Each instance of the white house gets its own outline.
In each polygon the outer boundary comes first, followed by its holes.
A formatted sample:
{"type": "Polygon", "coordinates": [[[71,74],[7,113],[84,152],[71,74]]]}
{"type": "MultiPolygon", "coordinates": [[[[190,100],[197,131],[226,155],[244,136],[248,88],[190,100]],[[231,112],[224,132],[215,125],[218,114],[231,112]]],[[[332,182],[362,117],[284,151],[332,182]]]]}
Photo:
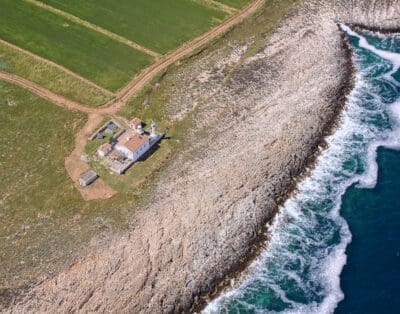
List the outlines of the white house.
{"type": "Polygon", "coordinates": [[[139,134],[134,131],[128,131],[119,137],[118,144],[115,145],[115,149],[121,152],[129,159],[133,161],[137,161],[141,156],[149,150],[150,146],[150,137],[146,134],[139,134]]]}

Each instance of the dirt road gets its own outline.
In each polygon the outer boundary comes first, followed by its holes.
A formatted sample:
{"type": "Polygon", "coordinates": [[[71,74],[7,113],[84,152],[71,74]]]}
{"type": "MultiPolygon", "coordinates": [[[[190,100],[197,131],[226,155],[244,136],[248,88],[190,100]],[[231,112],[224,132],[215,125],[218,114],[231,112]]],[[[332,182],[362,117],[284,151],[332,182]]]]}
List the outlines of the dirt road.
{"type": "Polygon", "coordinates": [[[129,83],[116,94],[116,98],[107,103],[105,106],[115,108],[115,112],[126,103],[131,97],[145,86],[151,79],[171,65],[186,55],[187,55],[199,48],[208,42],[225,32],[230,28],[258,10],[261,7],[265,0],[254,0],[242,10],[230,18],[206,33],[189,42],[186,43],[176,50],[165,56],[144,70],[137,76],[132,79],[129,83]]]}
{"type": "Polygon", "coordinates": [[[76,110],[81,111],[87,113],[95,113],[99,111],[94,108],[91,108],[56,94],[50,91],[31,81],[25,79],[16,75],[0,71],[0,79],[4,80],[19,86],[28,90],[33,93],[54,103],[62,107],[72,110],[76,110]]]}
{"type": "MultiPolygon", "coordinates": [[[[25,88],[32,92],[57,104],[72,110],[78,110],[89,114],[110,115],[114,115],[131,97],[145,86],[150,80],[169,66],[183,57],[189,54],[223,33],[233,26],[238,23],[261,7],[265,0],[254,0],[242,10],[213,29],[191,41],[186,43],[176,50],[166,55],[136,76],[124,87],[116,93],[116,97],[100,108],[91,108],[76,102],[72,101],[54,93],[30,81],[13,74],[5,72],[0,72],[0,78],[25,88]]],[[[51,64],[56,66],[64,70],[69,73],[70,71],[51,62],[51,64]]],[[[17,47],[20,50],[31,55],[30,53],[17,47]]],[[[0,40],[3,44],[12,45],[8,43],[0,40]]]]}
{"type": "Polygon", "coordinates": [[[104,115],[115,116],[118,111],[131,97],[145,86],[150,80],[169,66],[183,57],[189,54],[223,33],[236,24],[240,22],[245,18],[256,11],[264,2],[264,0],[255,0],[242,10],[221,24],[206,33],[183,45],[172,53],[166,55],[153,64],[131,80],[128,84],[117,93],[115,98],[100,108],[91,108],[56,94],[30,81],[10,73],[0,71],[0,78],[24,88],[41,97],[49,100],[60,106],[64,107],[71,110],[77,110],[89,114],[88,121],[84,128],[76,135],[74,151],[65,160],[65,166],[67,171],[81,193],[82,197],[87,200],[111,197],[116,192],[105,185],[103,181],[99,180],[88,188],[83,189],[77,182],[81,174],[88,169],[88,165],[81,160],[88,138],[89,134],[92,133],[101,121],[104,115]]]}
{"type": "Polygon", "coordinates": [[[5,72],[0,71],[0,79],[4,80],[19,86],[28,90],[33,93],[54,103],[62,107],[66,108],[70,110],[75,110],[83,112],[90,114],[107,115],[111,115],[115,113],[115,108],[109,107],[95,108],[89,107],[61,96],[50,91],[31,81],[25,79],[16,75],[5,72]]]}

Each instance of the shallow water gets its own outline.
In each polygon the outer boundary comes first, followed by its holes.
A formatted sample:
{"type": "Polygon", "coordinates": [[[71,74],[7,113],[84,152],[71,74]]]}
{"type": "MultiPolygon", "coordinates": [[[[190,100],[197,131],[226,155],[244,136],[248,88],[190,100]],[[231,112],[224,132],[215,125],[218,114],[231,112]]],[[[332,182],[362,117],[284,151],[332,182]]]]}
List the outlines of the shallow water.
{"type": "Polygon", "coordinates": [[[297,196],[287,201],[270,227],[271,239],[267,248],[251,266],[249,275],[236,287],[209,304],[204,313],[333,313],[336,308],[337,313],[393,313],[399,308],[400,284],[400,203],[395,194],[400,193],[400,153],[378,148],[385,147],[392,149],[400,149],[400,37],[379,35],[370,33],[356,33],[343,25],[355,52],[355,61],[358,69],[355,88],[349,96],[338,130],[328,138],[329,148],[321,154],[311,175],[300,184],[297,196]]]}

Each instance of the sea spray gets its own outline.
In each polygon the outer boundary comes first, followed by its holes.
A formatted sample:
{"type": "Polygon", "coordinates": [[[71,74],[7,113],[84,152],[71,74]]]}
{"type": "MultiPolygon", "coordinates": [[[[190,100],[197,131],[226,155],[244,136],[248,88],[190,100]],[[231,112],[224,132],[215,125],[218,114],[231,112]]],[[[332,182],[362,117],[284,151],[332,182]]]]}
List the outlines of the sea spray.
{"type": "MultiPolygon", "coordinates": [[[[327,138],[328,148],[317,160],[317,165],[309,177],[299,184],[299,193],[285,203],[269,228],[270,238],[268,247],[250,267],[249,274],[239,286],[210,303],[204,313],[332,313],[344,296],[340,286],[340,274],[346,261],[345,251],[352,238],[346,221],[340,216],[341,200],[347,188],[356,183],[361,187],[373,188],[376,184],[378,167],[376,161],[376,149],[382,145],[398,149],[400,145],[400,116],[399,83],[395,78],[400,66],[400,56],[390,44],[385,50],[370,43],[363,34],[355,32],[343,24],[341,29],[346,32],[353,46],[357,68],[357,74],[355,88],[348,97],[338,130],[331,136],[327,138]]],[[[400,47],[400,43],[392,39],[391,43],[400,47]]]]}

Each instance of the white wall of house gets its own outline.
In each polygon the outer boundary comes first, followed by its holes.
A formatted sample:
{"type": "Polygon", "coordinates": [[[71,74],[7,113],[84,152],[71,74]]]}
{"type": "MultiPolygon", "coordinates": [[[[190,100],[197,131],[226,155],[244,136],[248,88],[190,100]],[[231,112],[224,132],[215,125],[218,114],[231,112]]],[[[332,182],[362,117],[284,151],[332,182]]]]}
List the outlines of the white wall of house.
{"type": "Polygon", "coordinates": [[[148,140],[147,142],[146,142],[134,152],[130,151],[129,149],[122,145],[116,145],[116,147],[115,148],[125,154],[126,157],[134,161],[137,161],[143,154],[147,152],[150,147],[150,144],[148,140]]]}

